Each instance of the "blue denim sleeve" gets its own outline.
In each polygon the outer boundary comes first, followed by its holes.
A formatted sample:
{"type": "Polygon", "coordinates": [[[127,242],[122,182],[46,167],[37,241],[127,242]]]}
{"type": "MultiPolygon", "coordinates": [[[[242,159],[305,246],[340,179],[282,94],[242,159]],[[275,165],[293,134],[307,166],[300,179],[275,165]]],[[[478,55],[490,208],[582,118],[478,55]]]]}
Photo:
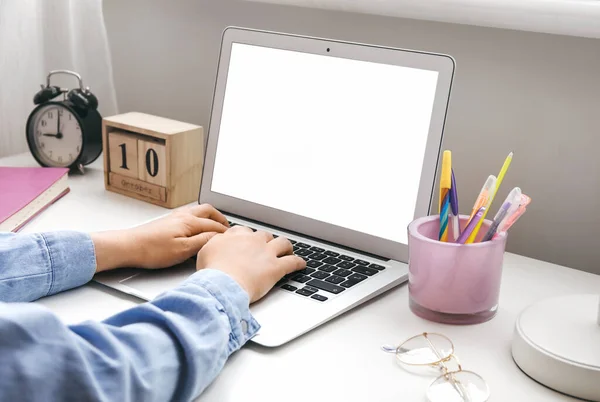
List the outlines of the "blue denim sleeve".
{"type": "Polygon", "coordinates": [[[85,284],[91,280],[95,272],[96,266],[95,252],[93,243],[89,234],[67,231],[46,233],[28,234],[0,233],[0,301],[10,302],[31,301],[85,284]]]}
{"type": "Polygon", "coordinates": [[[259,330],[259,325],[250,314],[248,294],[232,279],[221,271],[203,270],[194,274],[178,287],[163,294],[151,302],[145,303],[120,313],[102,322],[87,322],[66,327],[47,308],[34,304],[0,304],[0,401],[20,400],[52,402],[57,401],[190,401],[197,397],[214,379],[222,369],[228,357],[250,339],[259,330]]]}
{"type": "Polygon", "coordinates": [[[96,270],[96,256],[92,239],[88,234],[76,232],[65,231],[59,232],[28,234],[0,233],[0,301],[12,302],[25,301],[31,301],[82,285],[90,281],[96,270]]]}

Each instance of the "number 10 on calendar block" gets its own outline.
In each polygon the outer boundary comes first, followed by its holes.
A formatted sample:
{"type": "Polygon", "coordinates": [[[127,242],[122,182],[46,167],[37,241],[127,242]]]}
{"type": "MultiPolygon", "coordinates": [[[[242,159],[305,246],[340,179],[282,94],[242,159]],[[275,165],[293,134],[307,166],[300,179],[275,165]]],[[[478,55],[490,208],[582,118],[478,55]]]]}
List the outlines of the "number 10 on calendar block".
{"type": "Polygon", "coordinates": [[[103,119],[103,138],[105,189],[169,208],[177,207],[197,200],[198,196],[204,153],[204,144],[203,127],[151,115],[132,112],[103,119]]]}

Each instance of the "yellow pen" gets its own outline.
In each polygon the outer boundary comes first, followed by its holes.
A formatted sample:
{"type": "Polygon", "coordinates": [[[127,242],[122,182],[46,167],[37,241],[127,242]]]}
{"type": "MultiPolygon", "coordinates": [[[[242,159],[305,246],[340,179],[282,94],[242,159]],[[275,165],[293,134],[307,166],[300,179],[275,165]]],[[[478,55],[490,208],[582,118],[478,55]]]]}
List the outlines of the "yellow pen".
{"type": "Polygon", "coordinates": [[[451,182],[452,162],[451,151],[447,150],[443,153],[442,167],[441,184],[442,189],[447,189],[448,191],[451,187],[451,182]]]}
{"type": "Polygon", "coordinates": [[[511,151],[505,160],[503,165],[497,178],[495,188],[491,194],[490,198],[488,202],[488,207],[485,211],[484,214],[471,234],[465,243],[473,243],[483,223],[493,201],[496,195],[506,173],[511,163],[513,155],[511,151]]]}
{"type": "Polygon", "coordinates": [[[450,206],[449,200],[452,178],[451,155],[451,151],[446,150],[443,154],[441,175],[440,182],[440,225],[439,240],[445,242],[447,241],[448,235],[448,222],[450,206]]]}
{"type": "Polygon", "coordinates": [[[440,181],[440,186],[439,211],[441,214],[441,210],[444,196],[445,196],[445,190],[449,190],[451,187],[451,171],[452,173],[451,164],[451,151],[446,150],[443,153],[441,174],[440,181]]]}

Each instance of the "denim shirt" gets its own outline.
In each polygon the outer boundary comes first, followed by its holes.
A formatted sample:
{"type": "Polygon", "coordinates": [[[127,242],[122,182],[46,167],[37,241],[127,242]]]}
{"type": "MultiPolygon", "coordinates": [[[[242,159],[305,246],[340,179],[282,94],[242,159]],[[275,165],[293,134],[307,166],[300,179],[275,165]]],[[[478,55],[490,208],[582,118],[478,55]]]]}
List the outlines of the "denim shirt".
{"type": "Polygon", "coordinates": [[[75,325],[65,325],[51,311],[39,304],[20,302],[30,301],[85,284],[94,276],[96,261],[93,242],[87,234],[66,231],[37,234],[18,234],[0,233],[0,401],[186,401],[194,399],[214,380],[230,355],[237,350],[258,331],[259,325],[250,314],[248,294],[232,279],[220,271],[208,269],[196,272],[175,289],[165,292],[154,300],[131,308],[100,322],[88,321],[75,325]]]}

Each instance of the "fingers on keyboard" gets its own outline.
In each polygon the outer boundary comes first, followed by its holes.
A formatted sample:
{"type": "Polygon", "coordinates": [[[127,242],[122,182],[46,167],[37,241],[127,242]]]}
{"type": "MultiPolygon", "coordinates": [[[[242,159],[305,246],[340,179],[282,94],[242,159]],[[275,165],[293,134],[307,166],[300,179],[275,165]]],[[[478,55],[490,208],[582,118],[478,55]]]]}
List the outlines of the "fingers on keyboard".
{"type": "MultiPolygon", "coordinates": [[[[303,242],[288,239],[292,245],[294,254],[306,261],[306,268],[286,275],[275,285],[281,289],[322,302],[329,299],[320,293],[339,294],[384,270],[384,266],[355,258],[303,242]],[[288,281],[293,281],[291,285],[288,281]]],[[[237,223],[229,221],[230,227],[243,226],[237,223]]],[[[250,226],[245,226],[254,232],[258,230],[250,226]]],[[[273,234],[275,240],[280,236],[273,234]]]]}

